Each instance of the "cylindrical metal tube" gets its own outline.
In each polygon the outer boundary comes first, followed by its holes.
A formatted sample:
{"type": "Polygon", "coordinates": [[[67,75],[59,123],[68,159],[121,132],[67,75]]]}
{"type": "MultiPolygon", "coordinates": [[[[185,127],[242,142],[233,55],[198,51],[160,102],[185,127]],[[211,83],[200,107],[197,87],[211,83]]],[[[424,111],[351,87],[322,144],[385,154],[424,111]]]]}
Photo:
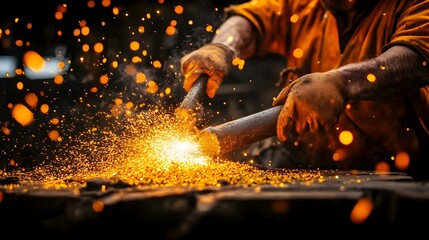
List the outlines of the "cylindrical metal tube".
{"type": "Polygon", "coordinates": [[[279,105],[238,119],[215,126],[205,128],[202,130],[214,133],[217,137],[220,148],[220,154],[223,154],[256,142],[276,135],[276,130],[277,118],[283,105],[279,105]]]}
{"type": "Polygon", "coordinates": [[[180,108],[194,112],[197,112],[198,108],[201,107],[201,102],[205,94],[207,79],[207,75],[203,74],[196,81],[191,88],[185,97],[180,106],[180,108]]]}

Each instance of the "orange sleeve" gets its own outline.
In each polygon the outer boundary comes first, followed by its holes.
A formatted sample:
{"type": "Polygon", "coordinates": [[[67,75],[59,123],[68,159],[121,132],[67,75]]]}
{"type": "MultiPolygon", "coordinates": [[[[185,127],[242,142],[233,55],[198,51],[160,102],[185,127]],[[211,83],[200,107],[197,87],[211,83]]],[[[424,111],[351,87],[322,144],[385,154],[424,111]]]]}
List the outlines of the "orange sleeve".
{"type": "Polygon", "coordinates": [[[429,0],[412,0],[407,2],[405,8],[398,16],[399,18],[395,32],[392,37],[390,42],[384,47],[384,51],[390,47],[394,45],[404,45],[409,47],[420,53],[428,62],[429,60],[429,0]]]}
{"type": "MultiPolygon", "coordinates": [[[[411,0],[406,3],[405,10],[399,16],[396,30],[392,37],[391,41],[385,46],[383,50],[386,50],[390,47],[396,45],[404,45],[410,47],[420,54],[429,62],[429,0],[411,0]]],[[[429,138],[429,86],[424,86],[415,94],[409,97],[413,108],[423,129],[426,133],[425,137],[429,138]]]]}
{"type": "Polygon", "coordinates": [[[281,54],[285,52],[284,47],[285,35],[287,28],[283,21],[283,11],[284,1],[280,0],[251,0],[251,1],[240,4],[228,6],[225,10],[226,16],[237,15],[241,15],[250,21],[255,27],[259,33],[258,52],[261,55],[267,52],[275,52],[281,54]]]}

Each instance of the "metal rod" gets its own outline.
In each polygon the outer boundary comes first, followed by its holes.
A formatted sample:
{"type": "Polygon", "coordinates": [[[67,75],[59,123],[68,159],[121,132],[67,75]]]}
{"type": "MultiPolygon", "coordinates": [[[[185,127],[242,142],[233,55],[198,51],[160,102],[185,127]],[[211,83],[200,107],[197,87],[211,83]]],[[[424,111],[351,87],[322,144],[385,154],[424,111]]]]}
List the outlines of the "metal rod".
{"type": "Polygon", "coordinates": [[[214,133],[217,137],[220,147],[220,155],[237,149],[258,141],[271,137],[276,136],[276,129],[277,119],[281,109],[282,109],[282,104],[238,119],[215,126],[205,128],[201,131],[206,131],[214,133]]]}
{"type": "Polygon", "coordinates": [[[180,106],[180,108],[194,112],[197,112],[198,108],[201,107],[201,102],[205,94],[207,80],[208,76],[206,74],[202,74],[196,81],[191,88],[185,97],[180,106]]]}

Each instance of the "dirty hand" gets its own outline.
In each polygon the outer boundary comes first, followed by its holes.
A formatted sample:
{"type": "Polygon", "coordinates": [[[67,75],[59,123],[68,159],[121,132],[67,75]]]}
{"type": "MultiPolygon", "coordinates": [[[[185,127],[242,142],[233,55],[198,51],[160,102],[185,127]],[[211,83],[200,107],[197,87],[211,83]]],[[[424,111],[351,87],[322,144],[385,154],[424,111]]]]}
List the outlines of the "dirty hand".
{"type": "Polygon", "coordinates": [[[277,135],[281,141],[286,141],[288,137],[308,131],[312,133],[316,133],[321,130],[326,130],[333,126],[337,121],[344,108],[346,94],[345,87],[346,83],[345,76],[339,71],[334,70],[332,71],[307,74],[297,79],[283,89],[276,98],[273,103],[274,106],[284,104],[284,105],[278,117],[277,126],[277,135]]]}
{"type": "Polygon", "coordinates": [[[207,74],[208,78],[206,86],[206,92],[209,97],[213,98],[224,78],[229,72],[232,64],[232,60],[234,53],[229,47],[219,43],[209,43],[194,51],[184,56],[181,60],[181,70],[184,76],[184,89],[188,92],[194,83],[200,76],[202,74],[207,74]]]}

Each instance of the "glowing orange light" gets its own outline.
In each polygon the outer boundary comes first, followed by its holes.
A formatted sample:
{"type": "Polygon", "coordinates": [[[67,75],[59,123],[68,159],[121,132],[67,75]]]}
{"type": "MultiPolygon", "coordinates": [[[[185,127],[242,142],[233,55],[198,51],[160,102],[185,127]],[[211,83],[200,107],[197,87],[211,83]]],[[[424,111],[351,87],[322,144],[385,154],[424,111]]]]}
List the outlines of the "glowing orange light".
{"type": "Polygon", "coordinates": [[[169,95],[171,92],[171,88],[167,87],[164,92],[165,92],[165,94],[169,95]]]}
{"type": "Polygon", "coordinates": [[[66,65],[64,61],[59,61],[57,65],[59,67],[57,68],[61,70],[64,69],[66,65]]]}
{"type": "Polygon", "coordinates": [[[24,86],[25,85],[21,82],[17,82],[17,85],[16,86],[18,90],[22,90],[24,86]]]}
{"type": "Polygon", "coordinates": [[[131,102],[127,102],[125,105],[125,106],[127,109],[131,109],[132,108],[134,104],[131,102]]]}
{"type": "Polygon", "coordinates": [[[335,161],[340,161],[344,160],[347,154],[346,150],[344,149],[337,149],[333,155],[332,158],[335,161]]]}
{"type": "Polygon", "coordinates": [[[175,13],[180,14],[182,14],[184,10],[184,8],[180,5],[176,5],[174,9],[175,13]]]}
{"type": "Polygon", "coordinates": [[[364,198],[359,199],[353,208],[350,214],[350,219],[352,223],[357,224],[361,224],[365,222],[371,213],[373,209],[373,205],[370,199],[364,197],[364,198]]]}
{"type": "Polygon", "coordinates": [[[82,47],[82,51],[84,52],[88,52],[90,48],[91,47],[87,44],[83,44],[82,47]]]}
{"type": "Polygon", "coordinates": [[[145,31],[145,30],[144,26],[139,26],[138,29],[139,34],[140,33],[144,33],[145,31]]]}
{"type": "Polygon", "coordinates": [[[375,167],[375,171],[381,173],[386,173],[390,171],[390,165],[389,167],[388,163],[384,162],[378,162],[375,167]]]}
{"type": "Polygon", "coordinates": [[[167,26],[166,30],[165,31],[167,35],[171,35],[170,36],[175,34],[176,30],[177,29],[173,26],[167,26]]]}
{"type": "Polygon", "coordinates": [[[213,26],[211,25],[207,25],[205,30],[208,32],[214,31],[213,30],[213,26]]]}
{"type": "Polygon", "coordinates": [[[155,60],[153,63],[153,66],[156,68],[161,68],[162,66],[161,62],[159,60],[155,60]]]}
{"type": "Polygon", "coordinates": [[[95,1],[91,0],[89,0],[87,3],[87,7],[90,8],[96,7],[95,6],[95,1]]]}
{"type": "Polygon", "coordinates": [[[21,40],[16,40],[15,43],[16,46],[21,47],[23,46],[23,41],[21,40]]]}
{"type": "Polygon", "coordinates": [[[24,99],[25,101],[30,107],[35,108],[37,107],[38,99],[38,98],[35,93],[29,93],[25,95],[24,99]]]}
{"type": "Polygon", "coordinates": [[[238,65],[238,64],[240,60],[241,59],[237,57],[233,59],[232,62],[233,65],[238,65]]]}
{"type": "Polygon", "coordinates": [[[142,58],[139,57],[139,56],[136,56],[132,57],[132,58],[131,62],[134,63],[138,63],[143,61],[142,58]]]}
{"type": "Polygon", "coordinates": [[[83,27],[82,27],[81,31],[82,35],[87,36],[88,36],[90,32],[90,28],[86,26],[85,26],[83,27]]]}
{"type": "Polygon", "coordinates": [[[103,7],[107,7],[111,5],[111,0],[102,0],[101,4],[102,4],[103,7]]]}
{"type": "Polygon", "coordinates": [[[49,105],[47,104],[43,104],[40,106],[40,110],[43,114],[47,114],[49,111],[49,105]]]}
{"type": "Polygon", "coordinates": [[[98,200],[96,201],[92,204],[92,207],[93,211],[99,213],[103,211],[104,209],[104,203],[101,201],[98,200]]]}
{"type": "Polygon", "coordinates": [[[299,17],[297,14],[292,15],[290,18],[290,20],[292,23],[296,23],[298,21],[299,17]]]}
{"type": "Polygon", "coordinates": [[[87,24],[86,20],[84,19],[83,19],[79,21],[79,26],[82,28],[86,26],[87,24]]]}
{"type": "Polygon", "coordinates": [[[407,169],[408,169],[410,162],[410,157],[408,153],[404,151],[401,151],[397,153],[395,160],[395,167],[399,170],[403,171],[407,169]]]}
{"type": "Polygon", "coordinates": [[[107,84],[109,80],[107,74],[103,74],[105,75],[101,75],[99,79],[99,82],[103,85],[107,84]]]}
{"type": "Polygon", "coordinates": [[[19,103],[14,105],[11,113],[13,118],[19,123],[23,126],[27,126],[33,122],[34,120],[34,113],[29,110],[25,105],[19,103]]]}
{"type": "Polygon", "coordinates": [[[51,130],[50,132],[49,130],[48,137],[53,141],[59,141],[60,137],[60,135],[58,131],[56,130],[51,130]]]}
{"type": "Polygon", "coordinates": [[[5,126],[2,126],[1,128],[2,132],[6,135],[10,135],[11,132],[10,129],[5,126]]]}
{"type": "Polygon", "coordinates": [[[52,118],[50,121],[51,124],[56,125],[59,123],[59,119],[57,118],[52,118]]]}
{"type": "Polygon", "coordinates": [[[353,135],[350,131],[344,130],[346,131],[342,131],[339,135],[339,138],[340,142],[344,145],[348,145],[352,143],[353,139],[353,135]]]}
{"type": "Polygon", "coordinates": [[[301,48],[296,48],[293,52],[293,56],[296,58],[301,58],[303,56],[304,52],[301,48]]]}
{"type": "Polygon", "coordinates": [[[57,11],[57,13],[56,11],[54,15],[55,19],[59,20],[63,19],[63,13],[57,11]]]}
{"type": "Polygon", "coordinates": [[[238,69],[241,70],[243,69],[245,64],[245,60],[244,59],[240,59],[239,63],[238,64],[238,69]]]}
{"type": "Polygon", "coordinates": [[[351,104],[346,104],[346,107],[344,107],[348,110],[351,109],[351,104]]]}
{"type": "Polygon", "coordinates": [[[147,87],[146,91],[150,93],[155,93],[157,92],[159,87],[158,88],[158,84],[155,81],[151,80],[147,83],[147,87]]]}
{"type": "Polygon", "coordinates": [[[133,51],[137,51],[140,47],[140,45],[138,41],[132,41],[129,46],[131,47],[129,48],[133,51]]]}
{"type": "Polygon", "coordinates": [[[59,12],[64,13],[68,12],[67,11],[67,5],[65,4],[60,4],[62,5],[58,5],[56,10],[59,12]]]}
{"type": "Polygon", "coordinates": [[[146,81],[147,79],[145,74],[141,72],[139,72],[138,74],[137,72],[136,79],[136,83],[142,83],[146,81]]]}
{"type": "Polygon", "coordinates": [[[118,61],[113,61],[111,64],[113,68],[117,68],[119,65],[118,61]]]}
{"type": "Polygon", "coordinates": [[[119,13],[119,8],[118,7],[114,7],[112,10],[112,11],[114,15],[118,15],[119,13]]]}
{"type": "Polygon", "coordinates": [[[123,102],[123,100],[119,98],[115,98],[114,101],[116,105],[121,105],[123,102]]]}
{"type": "Polygon", "coordinates": [[[103,51],[104,47],[102,43],[96,43],[94,46],[94,51],[97,53],[101,53],[103,51]]]}
{"type": "MultiPolygon", "coordinates": [[[[26,24],[27,29],[32,29],[32,25],[33,27],[32,23],[27,23],[27,26],[26,24]]],[[[0,32],[1,34],[1,30],[0,32]]]]}
{"type": "Polygon", "coordinates": [[[56,75],[55,75],[53,80],[55,84],[60,85],[64,82],[64,79],[62,75],[58,74],[56,75]]]}
{"type": "Polygon", "coordinates": [[[367,80],[370,82],[375,82],[376,80],[376,76],[373,74],[368,74],[367,76],[367,80]]]}
{"type": "Polygon", "coordinates": [[[41,71],[45,66],[45,61],[42,56],[40,56],[37,52],[33,51],[30,50],[30,51],[25,52],[23,56],[23,61],[25,65],[35,72],[41,71]]]}
{"type": "Polygon", "coordinates": [[[22,75],[23,74],[23,70],[19,68],[15,69],[15,74],[18,75],[22,75]]]}
{"type": "Polygon", "coordinates": [[[77,37],[78,36],[79,36],[81,32],[80,33],[80,29],[76,29],[74,30],[73,31],[73,36],[77,37]]]}

